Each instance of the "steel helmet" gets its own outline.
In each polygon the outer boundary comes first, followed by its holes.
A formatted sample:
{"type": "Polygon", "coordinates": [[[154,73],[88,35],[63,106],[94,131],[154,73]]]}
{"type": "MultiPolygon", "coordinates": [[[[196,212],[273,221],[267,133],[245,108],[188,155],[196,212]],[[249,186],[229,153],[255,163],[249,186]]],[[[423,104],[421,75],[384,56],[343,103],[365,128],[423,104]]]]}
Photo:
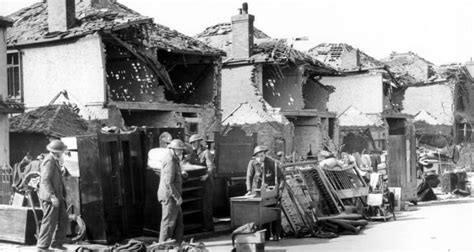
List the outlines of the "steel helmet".
{"type": "Polygon", "coordinates": [[[254,156],[261,152],[267,152],[268,150],[269,149],[265,146],[261,145],[257,146],[254,149],[253,156],[254,156]]]}
{"type": "Polygon", "coordinates": [[[194,143],[192,142],[204,140],[203,137],[202,137],[198,134],[193,134],[189,139],[189,143],[194,143]]]}
{"type": "Polygon", "coordinates": [[[56,153],[63,152],[65,152],[67,150],[67,146],[60,140],[52,140],[46,147],[48,151],[56,153]]]}
{"type": "Polygon", "coordinates": [[[179,149],[183,150],[185,149],[185,145],[183,141],[179,139],[173,139],[168,146],[168,148],[173,149],[179,149]]]}
{"type": "Polygon", "coordinates": [[[185,156],[187,154],[191,154],[193,153],[193,149],[192,145],[188,143],[184,143],[185,148],[184,151],[185,156]]]}

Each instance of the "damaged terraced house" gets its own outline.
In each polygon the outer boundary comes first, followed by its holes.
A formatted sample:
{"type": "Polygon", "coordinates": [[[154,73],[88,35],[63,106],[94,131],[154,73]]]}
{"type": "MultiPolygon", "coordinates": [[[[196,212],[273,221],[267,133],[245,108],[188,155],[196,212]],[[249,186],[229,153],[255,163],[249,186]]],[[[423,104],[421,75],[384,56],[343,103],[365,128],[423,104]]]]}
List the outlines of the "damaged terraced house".
{"type": "Polygon", "coordinates": [[[314,59],[306,54],[294,49],[283,40],[271,38],[260,30],[254,27],[254,16],[248,13],[248,6],[245,2],[238,15],[231,17],[231,23],[223,23],[207,28],[195,37],[209,45],[226,51],[228,57],[223,61],[222,74],[222,106],[223,112],[222,125],[228,127],[239,126],[249,135],[256,132],[258,144],[265,145],[269,148],[270,154],[274,155],[278,152],[306,159],[323,149],[323,145],[337,137],[337,124],[335,120],[335,113],[330,112],[326,105],[330,93],[334,91],[332,86],[320,84],[319,79],[323,76],[338,75],[337,71],[314,59]]]}
{"type": "MultiPolygon", "coordinates": [[[[472,125],[474,121],[474,112],[473,108],[474,94],[473,86],[474,64],[471,60],[465,64],[454,64],[438,66],[412,52],[406,53],[393,53],[383,60],[392,70],[395,76],[405,83],[403,91],[399,94],[401,102],[401,112],[413,115],[416,128],[416,134],[419,147],[429,151],[439,152],[443,156],[456,162],[458,166],[470,170],[473,164],[472,148],[472,125]]],[[[444,169],[435,167],[441,174],[444,169]]]]}
{"type": "Polygon", "coordinates": [[[51,104],[71,103],[83,118],[100,122],[101,126],[115,126],[119,128],[126,126],[139,126],[184,128],[187,134],[211,135],[212,131],[219,130],[220,112],[220,72],[222,51],[210,47],[199,41],[161,25],[154,23],[152,19],[141,15],[114,0],[64,0],[60,1],[43,1],[18,11],[9,16],[15,23],[8,30],[7,44],[8,48],[8,97],[24,103],[28,110],[51,104]]]}
{"type": "MultiPolygon", "coordinates": [[[[160,207],[155,197],[159,179],[153,171],[145,168],[147,153],[150,148],[163,147],[173,138],[186,139],[186,135],[197,134],[212,138],[215,132],[220,130],[221,111],[220,102],[222,51],[208,46],[197,40],[165,27],[113,0],[53,0],[39,2],[9,15],[14,25],[7,31],[8,73],[8,98],[25,104],[28,112],[10,119],[10,136],[16,137],[15,144],[27,143],[15,149],[15,163],[28,152],[33,158],[45,151],[45,144],[52,138],[61,138],[69,148],[71,156],[66,159],[71,176],[66,187],[75,214],[80,214],[87,225],[88,239],[98,243],[111,243],[127,237],[133,237],[148,229],[155,235],[159,231],[160,207]]],[[[199,221],[201,211],[185,212],[186,233],[189,225],[199,221]]],[[[195,232],[202,226],[191,226],[195,232]]],[[[201,203],[195,200],[191,205],[201,203]]]]}
{"type": "Polygon", "coordinates": [[[340,130],[339,144],[343,145],[342,150],[349,153],[368,151],[366,152],[386,150],[386,130],[384,124],[384,115],[400,112],[400,102],[394,94],[397,90],[401,90],[402,85],[394,76],[388,67],[383,63],[360,50],[344,43],[322,43],[312,48],[307,52],[312,56],[342,72],[344,76],[330,76],[321,78],[321,83],[335,87],[335,92],[330,95],[328,103],[328,109],[337,112],[340,130]]]}

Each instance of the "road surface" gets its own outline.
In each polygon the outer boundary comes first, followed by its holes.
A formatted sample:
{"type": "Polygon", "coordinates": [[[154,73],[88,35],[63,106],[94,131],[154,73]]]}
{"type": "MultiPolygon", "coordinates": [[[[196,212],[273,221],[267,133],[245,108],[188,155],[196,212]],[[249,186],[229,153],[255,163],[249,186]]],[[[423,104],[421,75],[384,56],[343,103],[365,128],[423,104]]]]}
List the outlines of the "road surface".
{"type": "MultiPolygon", "coordinates": [[[[287,239],[277,242],[267,242],[265,246],[266,251],[295,251],[299,252],[308,251],[334,251],[338,252],[359,251],[363,252],[368,251],[378,252],[383,251],[439,251],[450,252],[459,251],[474,252],[474,198],[440,202],[435,202],[412,207],[413,211],[397,212],[397,221],[381,222],[372,222],[357,235],[347,235],[332,239],[307,238],[303,239],[287,239]]],[[[204,241],[210,251],[230,251],[231,245],[229,236],[222,236],[204,241]]]]}

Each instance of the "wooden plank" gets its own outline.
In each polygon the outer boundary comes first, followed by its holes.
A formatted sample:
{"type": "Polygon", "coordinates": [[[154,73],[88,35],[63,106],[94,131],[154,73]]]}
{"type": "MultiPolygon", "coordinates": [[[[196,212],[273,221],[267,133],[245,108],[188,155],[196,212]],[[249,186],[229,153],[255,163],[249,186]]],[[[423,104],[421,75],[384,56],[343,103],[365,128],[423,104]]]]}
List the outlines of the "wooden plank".
{"type": "Polygon", "coordinates": [[[316,110],[310,109],[305,109],[301,110],[286,110],[281,112],[283,115],[288,116],[308,117],[317,117],[334,118],[336,117],[336,113],[330,112],[324,112],[316,110]]]}
{"type": "Polygon", "coordinates": [[[175,104],[152,103],[146,102],[127,102],[113,101],[109,101],[107,105],[110,106],[115,106],[120,109],[129,110],[143,110],[166,111],[170,111],[190,113],[196,113],[201,112],[203,108],[198,106],[191,105],[175,104]]]}
{"type": "Polygon", "coordinates": [[[388,164],[387,168],[389,177],[389,187],[402,187],[402,180],[406,177],[402,175],[402,172],[405,173],[406,157],[406,144],[404,135],[389,135],[388,138],[389,143],[388,156],[388,164]]]}

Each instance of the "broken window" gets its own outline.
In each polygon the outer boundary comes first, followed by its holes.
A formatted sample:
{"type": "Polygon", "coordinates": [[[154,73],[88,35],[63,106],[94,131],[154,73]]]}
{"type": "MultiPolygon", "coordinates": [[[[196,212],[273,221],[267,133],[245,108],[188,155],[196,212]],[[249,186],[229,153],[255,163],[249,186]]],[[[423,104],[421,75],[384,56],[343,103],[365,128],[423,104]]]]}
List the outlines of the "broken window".
{"type": "Polygon", "coordinates": [[[7,72],[8,94],[8,98],[17,100],[21,100],[21,66],[20,62],[21,58],[19,52],[13,52],[7,54],[7,72]]]}
{"type": "Polygon", "coordinates": [[[194,123],[189,123],[189,134],[198,134],[198,123],[192,122],[194,123]]]}

